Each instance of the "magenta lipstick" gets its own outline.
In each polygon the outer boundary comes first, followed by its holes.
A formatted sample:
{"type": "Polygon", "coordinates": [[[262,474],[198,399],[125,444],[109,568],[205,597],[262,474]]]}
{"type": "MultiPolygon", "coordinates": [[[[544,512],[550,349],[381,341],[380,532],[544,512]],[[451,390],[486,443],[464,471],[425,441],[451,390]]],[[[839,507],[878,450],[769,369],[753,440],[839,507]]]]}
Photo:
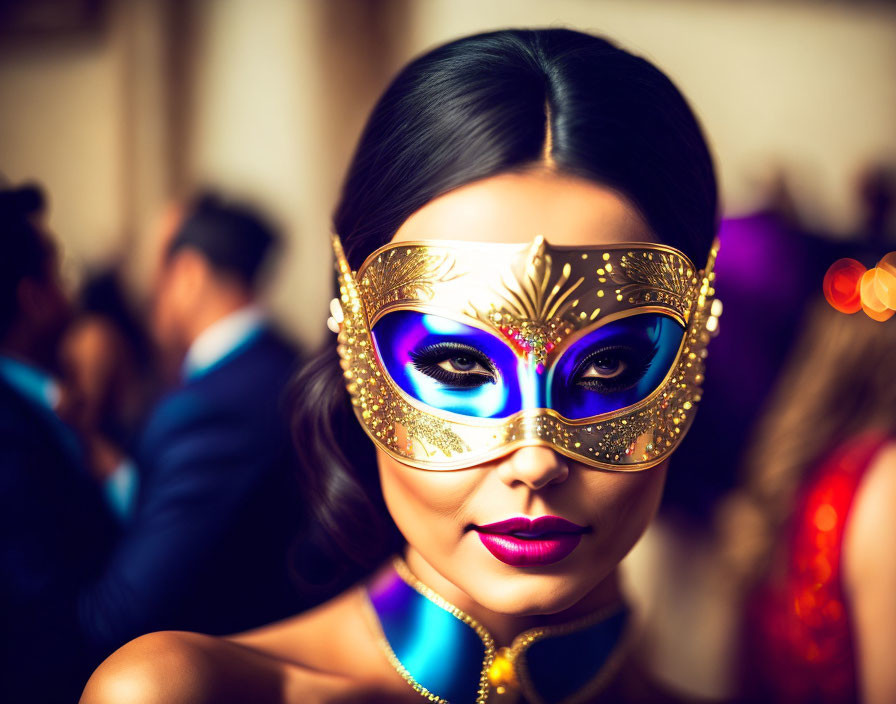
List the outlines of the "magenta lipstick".
{"type": "Polygon", "coordinates": [[[532,519],[517,517],[486,525],[473,527],[482,543],[494,557],[506,564],[517,567],[547,565],[555,563],[568,556],[578,545],[587,528],[559,517],[549,515],[532,519]]]}

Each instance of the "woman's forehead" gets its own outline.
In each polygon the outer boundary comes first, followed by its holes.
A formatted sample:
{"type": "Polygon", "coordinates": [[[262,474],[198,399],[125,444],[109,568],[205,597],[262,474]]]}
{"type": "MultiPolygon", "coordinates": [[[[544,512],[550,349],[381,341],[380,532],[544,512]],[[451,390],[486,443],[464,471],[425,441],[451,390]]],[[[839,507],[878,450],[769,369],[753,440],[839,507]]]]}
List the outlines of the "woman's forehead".
{"type": "Polygon", "coordinates": [[[432,200],[409,217],[396,232],[391,242],[430,240],[454,240],[508,243],[529,243],[535,235],[542,235],[556,246],[587,246],[628,242],[659,242],[637,209],[627,198],[610,188],[582,178],[554,171],[538,170],[519,173],[505,173],[462,186],[432,200]]]}

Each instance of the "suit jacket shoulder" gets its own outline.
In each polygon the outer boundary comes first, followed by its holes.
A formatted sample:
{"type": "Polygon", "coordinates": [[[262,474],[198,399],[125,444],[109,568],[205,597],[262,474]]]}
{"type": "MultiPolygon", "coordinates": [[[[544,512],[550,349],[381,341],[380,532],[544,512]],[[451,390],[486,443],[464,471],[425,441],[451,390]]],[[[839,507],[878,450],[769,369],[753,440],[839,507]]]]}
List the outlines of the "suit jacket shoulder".
{"type": "Polygon", "coordinates": [[[154,455],[152,446],[157,447],[170,433],[207,424],[222,426],[233,425],[261,427],[281,424],[278,418],[284,411],[281,401],[289,380],[298,363],[298,356],[295,348],[280,335],[272,330],[264,329],[256,339],[208,372],[188,381],[162,398],[150,414],[140,446],[142,454],[154,455]]]}
{"type": "Polygon", "coordinates": [[[8,643],[0,670],[0,700],[17,701],[58,694],[58,701],[72,701],[93,664],[86,653],[77,621],[74,603],[81,586],[100,572],[118,528],[103,500],[100,489],[87,472],[74,447],[69,447],[56,419],[0,381],[0,576],[0,618],[4,639],[8,643]],[[46,662],[55,662],[52,678],[47,679],[46,662]]]}
{"type": "Polygon", "coordinates": [[[297,602],[288,584],[286,545],[293,535],[295,518],[300,512],[294,486],[287,428],[279,401],[296,361],[291,349],[272,333],[263,332],[254,341],[207,373],[182,385],[162,400],[152,412],[135,453],[141,480],[134,514],[100,583],[82,603],[83,612],[90,614],[91,630],[100,642],[115,643],[151,630],[174,629],[218,633],[239,630],[284,616],[297,602]]]}

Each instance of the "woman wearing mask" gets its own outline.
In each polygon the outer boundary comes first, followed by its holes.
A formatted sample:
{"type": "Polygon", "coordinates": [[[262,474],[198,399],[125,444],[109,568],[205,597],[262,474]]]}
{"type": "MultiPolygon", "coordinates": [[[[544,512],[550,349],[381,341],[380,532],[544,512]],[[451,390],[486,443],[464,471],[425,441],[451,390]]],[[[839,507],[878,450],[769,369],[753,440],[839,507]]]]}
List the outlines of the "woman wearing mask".
{"type": "Polygon", "coordinates": [[[415,60],[399,73],[372,111],[349,170],[335,215],[333,243],[341,290],[330,324],[337,337],[297,381],[294,433],[315,522],[313,576],[339,579],[339,566],[373,574],[308,614],[231,638],[161,632],[136,640],[109,658],[89,682],[82,701],[341,701],[560,702],[657,698],[627,664],[632,620],[618,587],[618,564],[645,530],[660,500],[669,456],[684,436],[699,402],[703,357],[716,320],[711,314],[717,183],[699,124],[675,86],[653,65],[598,38],[566,29],[501,31],[456,40],[415,60]]]}

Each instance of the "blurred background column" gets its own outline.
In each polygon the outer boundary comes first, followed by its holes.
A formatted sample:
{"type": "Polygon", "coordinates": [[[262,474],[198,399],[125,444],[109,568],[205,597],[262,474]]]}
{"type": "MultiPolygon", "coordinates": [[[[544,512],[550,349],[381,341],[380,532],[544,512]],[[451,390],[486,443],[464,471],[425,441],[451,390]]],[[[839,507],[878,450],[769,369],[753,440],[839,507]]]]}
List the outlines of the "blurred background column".
{"type": "Polygon", "coordinates": [[[284,270],[289,270],[274,291],[273,304],[306,344],[314,345],[324,340],[324,310],[330,295],[330,211],[337,196],[343,172],[367,113],[386,80],[405,56],[394,47],[402,41],[406,2],[313,2],[233,0],[226,2],[203,0],[192,4],[194,26],[203,28],[192,49],[194,109],[189,117],[187,160],[188,182],[214,184],[247,196],[286,225],[290,240],[284,270]]]}
{"type": "Polygon", "coordinates": [[[172,32],[183,5],[173,0],[134,0],[110,5],[113,52],[118,63],[120,136],[119,181],[122,214],[120,251],[113,253],[123,268],[124,278],[141,291],[148,286],[151,266],[146,266],[155,259],[154,233],[159,216],[181,182],[183,166],[181,158],[183,144],[181,126],[183,114],[181,109],[183,64],[180,48],[182,32],[172,32]]]}

